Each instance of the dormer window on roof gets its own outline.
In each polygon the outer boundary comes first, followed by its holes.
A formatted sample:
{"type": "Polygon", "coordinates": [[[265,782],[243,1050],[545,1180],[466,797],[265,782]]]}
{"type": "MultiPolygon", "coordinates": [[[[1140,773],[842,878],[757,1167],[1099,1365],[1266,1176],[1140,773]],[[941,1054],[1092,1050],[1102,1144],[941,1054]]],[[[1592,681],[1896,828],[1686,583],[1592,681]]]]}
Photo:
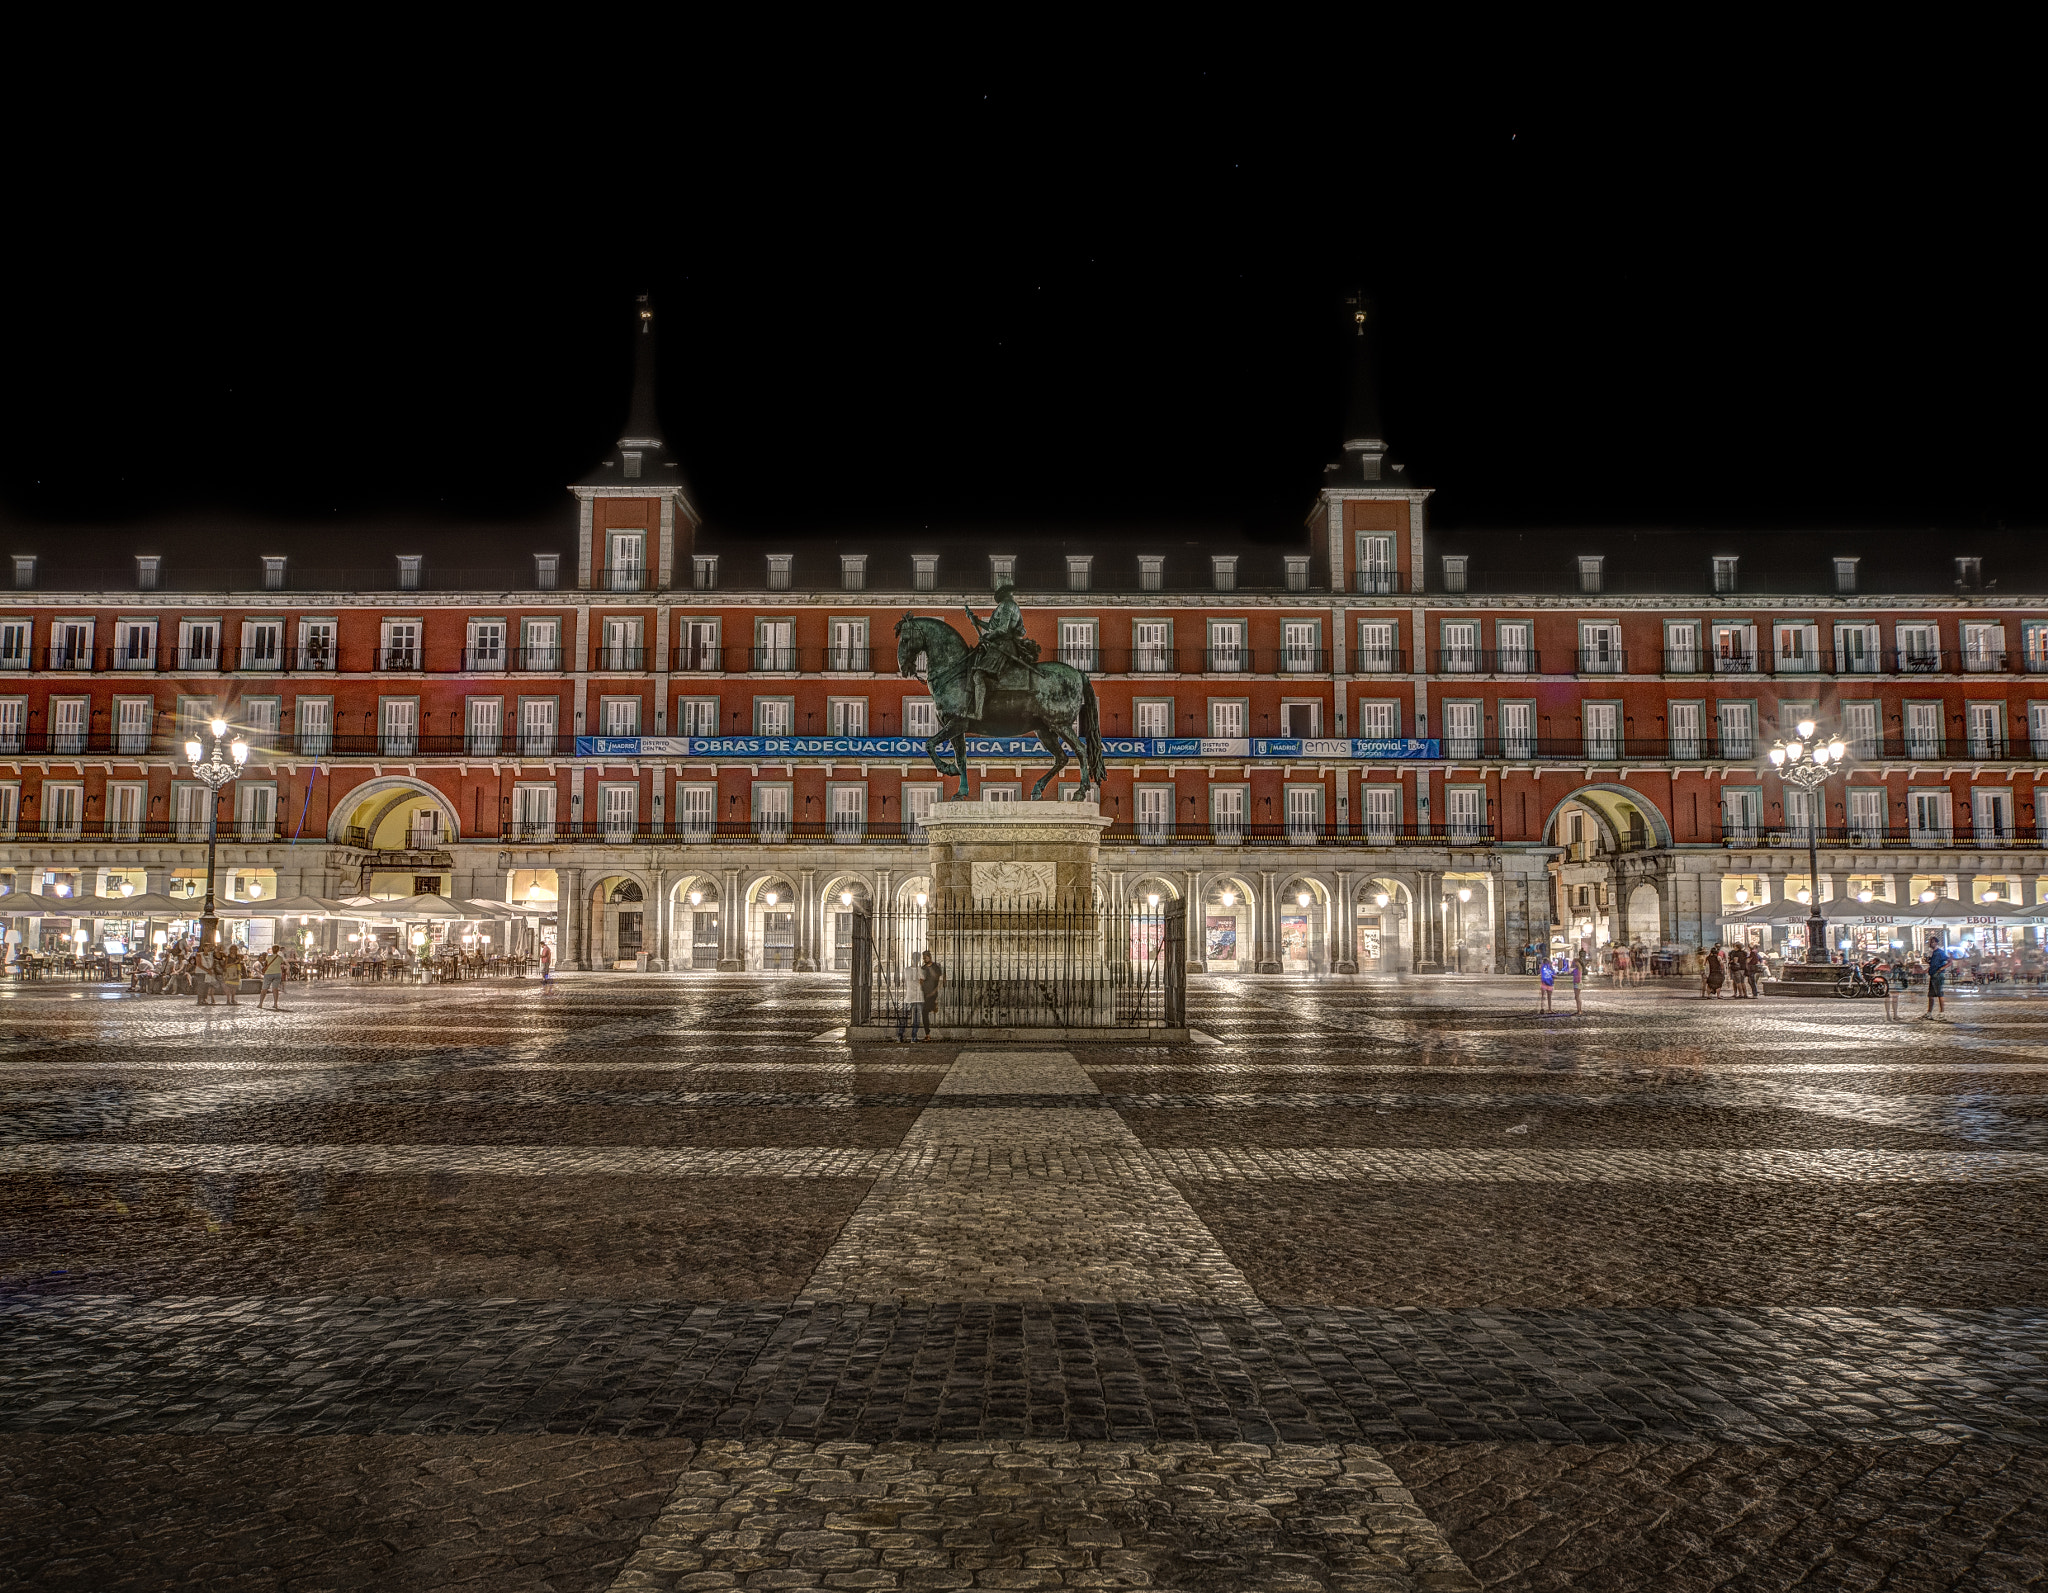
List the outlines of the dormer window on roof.
{"type": "Polygon", "coordinates": [[[149,591],[156,590],[158,586],[161,560],[159,556],[136,556],[136,582],[138,591],[149,591]]]}
{"type": "Polygon", "coordinates": [[[422,555],[400,555],[396,557],[397,569],[397,585],[399,590],[415,590],[420,588],[424,561],[422,555]]]}
{"type": "Polygon", "coordinates": [[[842,589],[850,591],[864,590],[866,584],[865,577],[867,554],[842,554],[840,558],[841,580],[842,589]]]}
{"type": "Polygon", "coordinates": [[[1982,557],[1956,557],[1954,561],[1956,569],[1956,580],[1959,585],[1971,589],[1982,588],[1982,557]]]}
{"type": "Polygon", "coordinates": [[[767,554],[766,558],[766,586],[772,590],[790,589],[793,563],[793,554],[767,554]]]}
{"type": "Polygon", "coordinates": [[[283,590],[286,584],[286,576],[288,564],[287,556],[263,556],[261,559],[264,590],[283,590]]]}
{"type": "Polygon", "coordinates": [[[1234,555],[1211,556],[1213,590],[1231,591],[1236,589],[1238,557],[1234,555]]]}
{"type": "Polygon", "coordinates": [[[1300,592],[1309,590],[1311,571],[1311,558],[1306,555],[1289,555],[1284,558],[1286,590],[1300,592]]]}
{"type": "Polygon", "coordinates": [[[915,590],[928,591],[935,589],[938,558],[938,554],[913,554],[913,586],[915,590]]]}
{"type": "Polygon", "coordinates": [[[1138,559],[1140,580],[1139,585],[1141,590],[1150,591],[1162,590],[1163,580],[1163,556],[1153,556],[1141,555],[1138,559]]]}
{"type": "Polygon", "coordinates": [[[623,476],[628,479],[636,479],[641,478],[644,454],[638,449],[622,450],[623,476]]]}
{"type": "Polygon", "coordinates": [[[718,568],[719,556],[715,554],[697,554],[692,556],[692,583],[694,590],[715,590],[718,583],[718,568]]]}
{"type": "Polygon", "coordinates": [[[1713,590],[1718,593],[1732,593],[1738,589],[1738,578],[1739,556],[1714,556],[1712,562],[1713,590]]]}
{"type": "Polygon", "coordinates": [[[989,555],[991,589],[1006,582],[1014,583],[1016,559],[1014,555],[993,555],[989,555]]]}
{"type": "Polygon", "coordinates": [[[1853,593],[1857,591],[1858,575],[1857,568],[1860,561],[1859,557],[1836,557],[1833,562],[1835,589],[1839,593],[1853,593]]]}
{"type": "Polygon", "coordinates": [[[1604,556],[1581,556],[1577,559],[1578,589],[1582,592],[1600,592],[1603,588],[1603,574],[1604,556]]]}
{"type": "Polygon", "coordinates": [[[35,587],[37,557],[32,555],[17,555],[13,557],[14,584],[17,589],[27,589],[35,587]]]}
{"type": "Polygon", "coordinates": [[[1090,574],[1092,562],[1092,555],[1068,555],[1066,559],[1067,577],[1067,586],[1070,591],[1086,591],[1090,589],[1090,574]]]}
{"type": "Polygon", "coordinates": [[[1443,590],[1448,593],[1460,593],[1467,591],[1467,579],[1468,560],[1466,555],[1444,555],[1441,562],[1443,590]]]}

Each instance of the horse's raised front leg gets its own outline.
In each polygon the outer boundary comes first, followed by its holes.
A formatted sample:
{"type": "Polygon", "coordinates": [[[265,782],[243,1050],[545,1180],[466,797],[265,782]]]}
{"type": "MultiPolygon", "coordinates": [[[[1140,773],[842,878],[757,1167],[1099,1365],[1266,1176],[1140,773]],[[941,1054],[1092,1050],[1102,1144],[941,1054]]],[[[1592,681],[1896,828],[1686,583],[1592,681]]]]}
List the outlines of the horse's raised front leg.
{"type": "Polygon", "coordinates": [[[1041,723],[1037,729],[1038,736],[1047,751],[1053,755],[1055,762],[1051,770],[1037,781],[1032,789],[1030,800],[1037,801],[1047,785],[1055,781],[1069,761],[1065,746],[1057,727],[1041,723]]]}

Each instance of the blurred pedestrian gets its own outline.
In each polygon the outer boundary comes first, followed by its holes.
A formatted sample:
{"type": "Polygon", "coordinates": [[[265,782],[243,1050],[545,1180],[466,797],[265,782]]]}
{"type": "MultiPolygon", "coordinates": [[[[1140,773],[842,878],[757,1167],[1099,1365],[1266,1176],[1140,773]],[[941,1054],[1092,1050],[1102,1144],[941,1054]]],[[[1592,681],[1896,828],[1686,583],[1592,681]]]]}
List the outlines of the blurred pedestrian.
{"type": "Polygon", "coordinates": [[[1586,966],[1582,957],[1573,956],[1570,969],[1576,1014],[1583,1014],[1582,988],[1586,974],[1586,966]]]}
{"type": "Polygon", "coordinates": [[[1548,1013],[1553,1011],[1553,997],[1556,968],[1547,954],[1542,956],[1538,966],[1539,992],[1539,1012],[1548,1013]]]}

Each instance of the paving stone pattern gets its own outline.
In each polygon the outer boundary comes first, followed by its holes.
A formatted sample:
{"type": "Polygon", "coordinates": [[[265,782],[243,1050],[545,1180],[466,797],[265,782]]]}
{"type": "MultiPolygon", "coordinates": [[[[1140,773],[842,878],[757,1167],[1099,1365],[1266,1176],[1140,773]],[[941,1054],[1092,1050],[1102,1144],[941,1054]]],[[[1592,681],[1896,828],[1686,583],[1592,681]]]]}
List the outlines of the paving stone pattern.
{"type": "Polygon", "coordinates": [[[1867,1005],[1705,1002],[1686,990],[1593,991],[1585,1017],[1539,1015],[1523,981],[1194,981],[1195,1043],[1077,1050],[844,1043],[840,988],[827,976],[590,977],[445,990],[395,986],[299,992],[282,1016],[47,986],[0,991],[0,1585],[38,1587],[1704,1588],[2041,1586],[2048,1455],[2048,1000],[1959,997],[1951,1021],[1891,1025],[1867,1005]]]}

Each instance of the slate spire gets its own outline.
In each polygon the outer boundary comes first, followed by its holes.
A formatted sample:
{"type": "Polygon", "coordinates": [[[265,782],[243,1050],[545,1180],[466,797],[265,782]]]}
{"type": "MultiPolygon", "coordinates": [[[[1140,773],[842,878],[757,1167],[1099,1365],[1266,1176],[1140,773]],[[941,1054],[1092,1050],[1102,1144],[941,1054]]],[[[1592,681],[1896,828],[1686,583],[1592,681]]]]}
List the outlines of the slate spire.
{"type": "Polygon", "coordinates": [[[656,322],[650,294],[640,294],[636,303],[635,356],[634,379],[630,412],[620,444],[622,448],[663,448],[663,442],[655,403],[656,361],[656,322]]]}

